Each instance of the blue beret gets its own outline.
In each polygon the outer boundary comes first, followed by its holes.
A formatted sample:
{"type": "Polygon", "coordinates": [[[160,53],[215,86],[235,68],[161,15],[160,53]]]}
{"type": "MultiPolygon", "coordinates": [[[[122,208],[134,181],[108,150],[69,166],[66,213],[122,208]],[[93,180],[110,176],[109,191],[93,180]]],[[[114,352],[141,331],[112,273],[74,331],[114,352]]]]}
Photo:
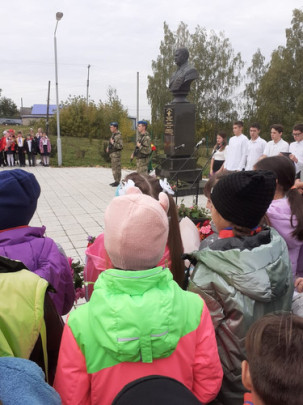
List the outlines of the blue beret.
{"type": "Polygon", "coordinates": [[[114,127],[118,128],[118,123],[116,122],[112,122],[111,121],[110,126],[114,126],[114,127]]]}
{"type": "Polygon", "coordinates": [[[138,125],[141,124],[146,126],[147,127],[148,126],[148,122],[144,120],[140,120],[142,121],[138,121],[138,125]]]}

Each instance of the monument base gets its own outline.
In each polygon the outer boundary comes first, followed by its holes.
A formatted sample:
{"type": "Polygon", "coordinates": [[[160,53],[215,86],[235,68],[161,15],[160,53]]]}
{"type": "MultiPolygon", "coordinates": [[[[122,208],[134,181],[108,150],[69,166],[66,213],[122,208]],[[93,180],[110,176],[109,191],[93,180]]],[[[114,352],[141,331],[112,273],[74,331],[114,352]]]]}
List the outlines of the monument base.
{"type": "Polygon", "coordinates": [[[199,181],[201,180],[201,169],[196,169],[198,168],[193,169],[181,170],[175,170],[169,169],[157,168],[156,171],[156,175],[161,177],[162,178],[166,178],[170,181],[175,183],[176,181],[186,182],[190,184],[195,184],[199,181]]]}
{"type": "Polygon", "coordinates": [[[196,167],[196,159],[193,157],[182,158],[180,157],[170,157],[166,158],[164,157],[160,157],[160,164],[155,168],[156,175],[162,178],[167,178],[170,183],[175,186],[175,192],[177,196],[193,195],[197,194],[203,194],[204,181],[201,178],[202,174],[201,169],[196,167]]]}
{"type": "Polygon", "coordinates": [[[164,116],[165,116],[164,122],[165,126],[164,133],[164,151],[167,156],[174,157],[186,157],[190,156],[194,149],[195,143],[195,105],[188,103],[180,103],[178,104],[169,104],[165,106],[164,116]]]}
{"type": "Polygon", "coordinates": [[[194,196],[197,195],[203,195],[204,193],[204,188],[206,181],[207,180],[201,180],[197,185],[193,185],[185,187],[184,186],[176,189],[175,191],[175,195],[176,197],[180,197],[192,195],[194,196]]]}

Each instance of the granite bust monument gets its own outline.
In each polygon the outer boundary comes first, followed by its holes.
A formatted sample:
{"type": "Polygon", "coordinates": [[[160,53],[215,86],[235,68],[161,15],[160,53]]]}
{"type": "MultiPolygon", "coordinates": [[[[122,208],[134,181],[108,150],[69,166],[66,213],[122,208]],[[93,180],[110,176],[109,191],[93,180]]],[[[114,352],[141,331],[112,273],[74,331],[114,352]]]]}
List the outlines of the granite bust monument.
{"type": "Polygon", "coordinates": [[[198,73],[196,69],[188,63],[189,53],[187,48],[180,48],[175,51],[174,59],[178,68],[176,71],[171,77],[169,83],[169,89],[174,97],[172,103],[187,102],[186,97],[190,90],[190,86],[192,81],[198,78],[198,73]]]}

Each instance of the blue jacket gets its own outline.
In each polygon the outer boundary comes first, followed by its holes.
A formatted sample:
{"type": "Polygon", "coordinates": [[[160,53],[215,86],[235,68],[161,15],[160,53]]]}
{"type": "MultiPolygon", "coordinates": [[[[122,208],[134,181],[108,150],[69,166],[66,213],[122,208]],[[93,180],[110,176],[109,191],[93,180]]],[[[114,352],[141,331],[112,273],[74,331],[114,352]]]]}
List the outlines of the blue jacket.
{"type": "Polygon", "coordinates": [[[22,405],[24,404],[39,405],[45,404],[50,405],[61,405],[61,400],[59,394],[49,385],[45,382],[43,370],[30,360],[12,357],[0,357],[0,399],[4,405],[22,405]]]}

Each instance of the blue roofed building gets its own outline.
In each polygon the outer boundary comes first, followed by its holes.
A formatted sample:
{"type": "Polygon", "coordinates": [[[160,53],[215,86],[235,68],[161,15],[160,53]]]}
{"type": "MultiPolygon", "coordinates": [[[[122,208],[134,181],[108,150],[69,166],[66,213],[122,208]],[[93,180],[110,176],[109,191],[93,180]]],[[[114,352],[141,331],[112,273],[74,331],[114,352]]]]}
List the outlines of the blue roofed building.
{"type": "MultiPolygon", "coordinates": [[[[42,117],[46,117],[47,113],[47,105],[45,104],[34,104],[32,107],[31,113],[32,117],[33,115],[42,117]]],[[[56,112],[56,105],[51,104],[50,106],[49,104],[49,115],[53,116],[56,112]]]]}
{"type": "MultiPolygon", "coordinates": [[[[20,113],[22,120],[22,124],[25,125],[30,125],[31,121],[36,121],[42,119],[46,119],[47,117],[47,104],[35,104],[30,108],[32,109],[26,108],[21,108],[20,113]]],[[[49,107],[49,117],[55,116],[56,112],[56,108],[57,108],[56,104],[50,104],[49,107]]]]}

